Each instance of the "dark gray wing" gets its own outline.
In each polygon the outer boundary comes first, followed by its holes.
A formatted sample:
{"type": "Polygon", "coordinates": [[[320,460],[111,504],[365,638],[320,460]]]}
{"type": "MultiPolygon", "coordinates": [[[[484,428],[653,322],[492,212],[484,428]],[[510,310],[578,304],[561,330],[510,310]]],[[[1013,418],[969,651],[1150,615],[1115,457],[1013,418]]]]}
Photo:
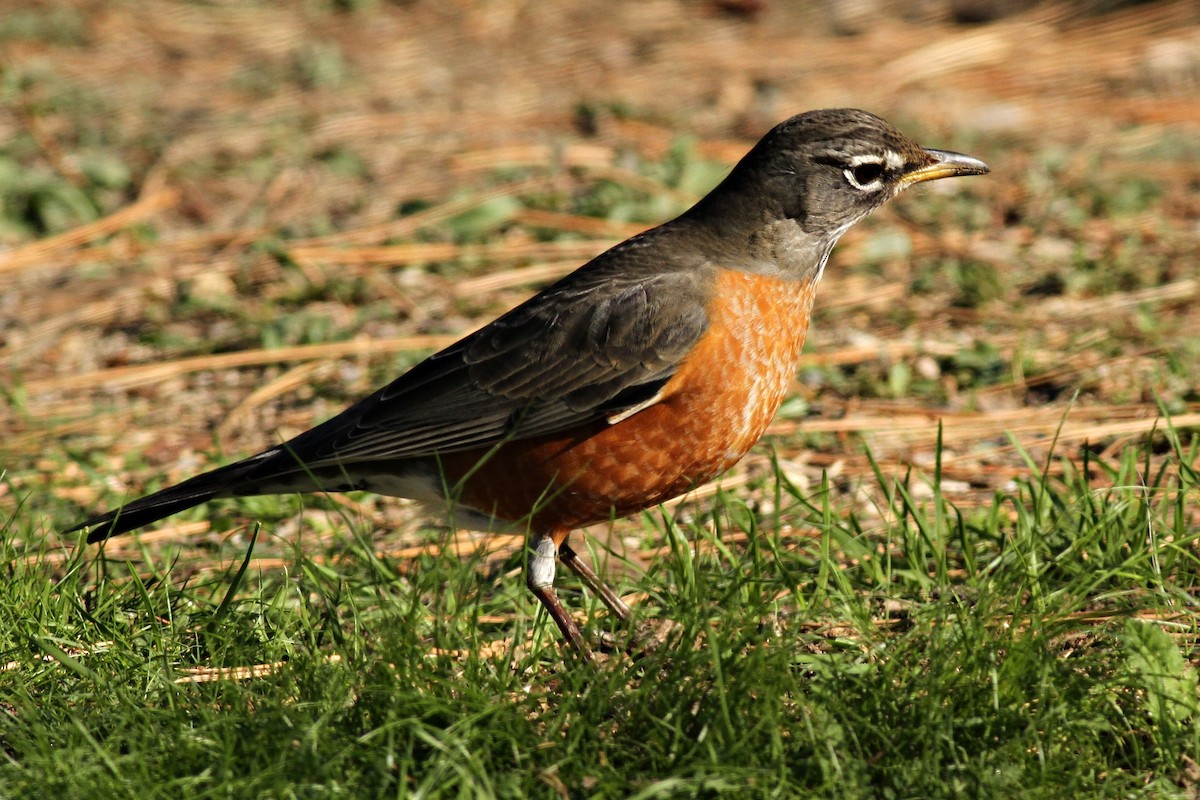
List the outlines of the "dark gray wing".
{"type": "Polygon", "coordinates": [[[650,400],[675,373],[708,327],[707,306],[714,282],[713,268],[705,261],[657,244],[672,237],[670,225],[617,246],[483,329],[423,361],[407,373],[335,417],[285,443],[248,458],[195,477],[86,520],[70,530],[89,527],[91,543],[152,522],[215,497],[284,492],[363,488],[348,469],[356,463],[401,460],[493,446],[504,441],[564,431],[629,410],[650,400]]]}
{"type": "Polygon", "coordinates": [[[298,461],[310,469],[370,460],[411,458],[492,446],[502,441],[558,432],[621,412],[649,400],[670,379],[707,328],[708,274],[703,264],[686,271],[638,275],[610,269],[577,272],[481,330],[419,364],[414,369],[336,417],[281,446],[294,466],[298,461]]]}

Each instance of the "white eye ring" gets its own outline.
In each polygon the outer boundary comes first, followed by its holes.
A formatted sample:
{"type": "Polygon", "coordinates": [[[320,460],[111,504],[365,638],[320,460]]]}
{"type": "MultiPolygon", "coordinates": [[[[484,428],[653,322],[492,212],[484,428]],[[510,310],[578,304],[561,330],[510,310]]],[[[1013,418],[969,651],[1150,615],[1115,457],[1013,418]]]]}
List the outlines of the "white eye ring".
{"type": "Polygon", "coordinates": [[[882,160],[872,157],[861,157],[852,161],[851,165],[844,170],[844,174],[850,185],[862,191],[877,191],[882,187],[883,179],[886,171],[882,160]]]}

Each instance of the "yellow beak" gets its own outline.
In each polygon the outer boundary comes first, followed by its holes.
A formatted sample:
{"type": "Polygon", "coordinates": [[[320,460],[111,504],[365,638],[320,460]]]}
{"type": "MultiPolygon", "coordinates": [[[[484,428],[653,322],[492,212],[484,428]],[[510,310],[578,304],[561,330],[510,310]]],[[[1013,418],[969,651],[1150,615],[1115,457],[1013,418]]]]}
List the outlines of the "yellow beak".
{"type": "Polygon", "coordinates": [[[949,177],[987,174],[990,170],[988,165],[979,159],[960,153],[931,149],[926,149],[925,152],[931,159],[930,163],[913,170],[902,176],[899,182],[902,187],[917,183],[949,177]]]}

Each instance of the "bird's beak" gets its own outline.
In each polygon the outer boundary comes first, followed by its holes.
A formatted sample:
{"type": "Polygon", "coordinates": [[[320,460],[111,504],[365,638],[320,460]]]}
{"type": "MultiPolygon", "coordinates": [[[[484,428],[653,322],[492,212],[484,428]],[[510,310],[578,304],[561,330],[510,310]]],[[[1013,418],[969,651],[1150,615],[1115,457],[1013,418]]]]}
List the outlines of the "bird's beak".
{"type": "Polygon", "coordinates": [[[902,186],[948,177],[987,174],[990,170],[986,163],[976,158],[955,152],[930,149],[925,149],[925,153],[930,158],[930,162],[907,173],[899,179],[902,186]]]}

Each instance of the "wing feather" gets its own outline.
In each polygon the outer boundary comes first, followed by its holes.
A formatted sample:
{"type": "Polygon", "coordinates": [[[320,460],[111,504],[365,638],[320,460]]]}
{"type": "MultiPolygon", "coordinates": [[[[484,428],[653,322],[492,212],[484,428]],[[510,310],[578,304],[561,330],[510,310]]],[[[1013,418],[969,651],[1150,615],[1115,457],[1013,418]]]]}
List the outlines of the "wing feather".
{"type": "MultiPolygon", "coordinates": [[[[648,401],[671,378],[708,326],[705,264],[663,273],[621,269],[619,254],[609,253],[486,327],[424,361],[392,383],[332,419],[277,448],[293,467],[299,462],[311,469],[360,461],[413,458],[492,446],[503,441],[555,433],[614,415],[648,401]]],[[[283,467],[274,457],[261,465],[263,472],[283,467]]]]}

